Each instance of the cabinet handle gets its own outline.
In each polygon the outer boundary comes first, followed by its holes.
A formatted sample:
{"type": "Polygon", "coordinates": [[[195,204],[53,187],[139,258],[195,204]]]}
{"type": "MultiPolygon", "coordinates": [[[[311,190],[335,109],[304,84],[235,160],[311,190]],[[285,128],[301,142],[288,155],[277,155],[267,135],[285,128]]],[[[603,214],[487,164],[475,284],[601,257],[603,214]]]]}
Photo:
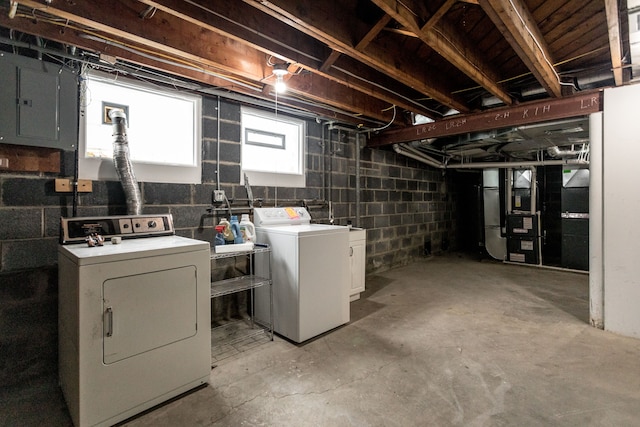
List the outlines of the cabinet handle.
{"type": "Polygon", "coordinates": [[[113,334],[113,312],[112,307],[107,307],[105,315],[106,331],[106,336],[110,338],[113,334]]]}
{"type": "Polygon", "coordinates": [[[353,247],[350,247],[350,257],[353,256],[353,247]]]}

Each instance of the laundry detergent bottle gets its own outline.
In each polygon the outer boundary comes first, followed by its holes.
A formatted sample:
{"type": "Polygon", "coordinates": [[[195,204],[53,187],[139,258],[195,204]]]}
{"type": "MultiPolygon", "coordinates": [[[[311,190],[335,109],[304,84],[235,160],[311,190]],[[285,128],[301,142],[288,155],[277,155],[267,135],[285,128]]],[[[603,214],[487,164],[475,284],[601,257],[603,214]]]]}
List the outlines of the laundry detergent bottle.
{"type": "Polygon", "coordinates": [[[250,220],[248,214],[242,214],[241,220],[239,224],[240,230],[245,242],[255,242],[255,228],[254,224],[250,220]]]}
{"type": "Polygon", "coordinates": [[[216,225],[218,226],[215,226],[216,233],[214,241],[215,246],[222,245],[226,244],[225,243],[225,239],[223,234],[225,226],[221,225],[216,225]]]}
{"type": "Polygon", "coordinates": [[[235,239],[234,240],[234,235],[229,222],[226,218],[221,218],[219,225],[223,227],[223,229],[222,233],[226,244],[233,244],[235,239]]]}
{"type": "Polygon", "coordinates": [[[236,215],[232,215],[230,221],[231,230],[232,230],[234,237],[234,243],[244,243],[244,240],[241,233],[239,223],[236,215]]]}

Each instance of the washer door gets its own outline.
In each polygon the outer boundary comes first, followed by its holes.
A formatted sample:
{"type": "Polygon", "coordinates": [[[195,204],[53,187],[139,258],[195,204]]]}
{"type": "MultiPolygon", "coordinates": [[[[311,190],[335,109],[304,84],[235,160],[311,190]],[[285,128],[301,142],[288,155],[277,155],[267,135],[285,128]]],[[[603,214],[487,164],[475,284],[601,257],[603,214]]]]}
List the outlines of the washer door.
{"type": "Polygon", "coordinates": [[[197,290],[195,266],[186,266],[178,268],[109,279],[103,282],[103,363],[110,364],[194,336],[197,331],[197,290]]]}

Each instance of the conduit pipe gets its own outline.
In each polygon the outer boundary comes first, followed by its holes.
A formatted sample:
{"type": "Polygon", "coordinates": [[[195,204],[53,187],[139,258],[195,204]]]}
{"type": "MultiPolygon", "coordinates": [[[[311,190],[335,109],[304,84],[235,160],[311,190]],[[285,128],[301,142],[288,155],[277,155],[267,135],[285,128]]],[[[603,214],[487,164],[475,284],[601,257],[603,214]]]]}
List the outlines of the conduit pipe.
{"type": "Polygon", "coordinates": [[[126,199],[127,207],[127,214],[132,215],[142,215],[142,208],[141,195],[132,167],[129,156],[129,149],[126,131],[127,123],[126,115],[123,110],[116,109],[109,111],[109,116],[112,120],[114,141],[113,146],[113,161],[118,176],[122,184],[126,199]]]}

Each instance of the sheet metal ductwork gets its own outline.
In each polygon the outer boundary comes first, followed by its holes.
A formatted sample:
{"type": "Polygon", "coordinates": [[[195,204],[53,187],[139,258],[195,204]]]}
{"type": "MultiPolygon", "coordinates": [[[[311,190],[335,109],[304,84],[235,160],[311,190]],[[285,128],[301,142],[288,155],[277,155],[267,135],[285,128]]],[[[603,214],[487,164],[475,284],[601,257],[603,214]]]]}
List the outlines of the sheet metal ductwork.
{"type": "Polygon", "coordinates": [[[113,146],[113,159],[115,168],[118,176],[122,184],[126,199],[128,215],[142,215],[142,209],[141,194],[134,174],[129,155],[129,148],[126,130],[127,126],[127,118],[123,110],[115,109],[108,112],[113,124],[113,135],[114,139],[113,146]]]}

